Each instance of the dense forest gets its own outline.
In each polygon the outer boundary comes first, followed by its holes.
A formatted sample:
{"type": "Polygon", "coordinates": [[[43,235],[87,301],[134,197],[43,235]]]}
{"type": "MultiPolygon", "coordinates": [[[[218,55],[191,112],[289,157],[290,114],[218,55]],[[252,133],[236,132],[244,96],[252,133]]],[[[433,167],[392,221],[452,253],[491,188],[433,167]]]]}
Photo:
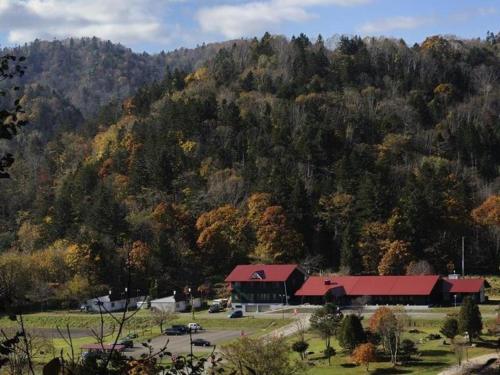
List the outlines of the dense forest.
{"type": "Polygon", "coordinates": [[[124,47],[93,39],[33,43],[10,51],[26,56],[27,74],[16,82],[21,86],[21,103],[30,122],[10,145],[15,151],[15,162],[9,171],[11,178],[0,181],[0,274],[3,299],[26,295],[31,302],[47,299],[69,304],[107,289],[124,287],[124,268],[131,268],[134,290],[162,295],[188,285],[204,292],[219,284],[236,263],[249,262],[300,262],[310,273],[322,270],[354,274],[398,274],[460,271],[461,241],[465,238],[466,273],[497,273],[500,260],[500,35],[489,33],[485,39],[470,40],[433,36],[411,47],[400,39],[343,37],[327,48],[321,36],[312,41],[304,35],[288,39],[267,34],[260,39],[244,40],[155,55],[135,54],[124,47]]]}

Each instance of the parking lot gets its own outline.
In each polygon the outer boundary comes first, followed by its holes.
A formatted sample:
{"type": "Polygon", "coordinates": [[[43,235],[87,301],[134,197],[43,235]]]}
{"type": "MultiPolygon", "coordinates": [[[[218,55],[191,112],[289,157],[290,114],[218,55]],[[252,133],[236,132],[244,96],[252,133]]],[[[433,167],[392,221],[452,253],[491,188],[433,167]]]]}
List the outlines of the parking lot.
{"type": "MultiPolygon", "coordinates": [[[[190,350],[190,342],[189,335],[186,334],[181,336],[170,336],[162,335],[151,339],[150,345],[153,347],[155,352],[159,350],[166,344],[169,352],[176,353],[188,353],[190,350]]],[[[200,338],[207,340],[213,345],[218,345],[241,335],[241,331],[233,330],[205,330],[192,335],[193,339],[200,338]]],[[[134,342],[134,348],[126,350],[125,354],[135,357],[139,357],[142,353],[147,353],[147,349],[142,346],[140,342],[134,342]]],[[[201,351],[206,352],[212,350],[214,347],[201,347],[193,346],[193,352],[197,352],[201,351]]]]}

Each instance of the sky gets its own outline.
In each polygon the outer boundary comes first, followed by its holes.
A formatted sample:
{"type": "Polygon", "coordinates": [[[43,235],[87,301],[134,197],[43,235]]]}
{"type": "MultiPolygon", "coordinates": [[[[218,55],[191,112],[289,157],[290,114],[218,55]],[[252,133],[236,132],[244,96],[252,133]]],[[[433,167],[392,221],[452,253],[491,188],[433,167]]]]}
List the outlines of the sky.
{"type": "Polygon", "coordinates": [[[463,38],[484,38],[488,30],[496,33],[500,31],[500,0],[0,0],[0,46],[20,45],[35,39],[50,40],[71,37],[95,36],[131,47],[134,51],[155,53],[162,50],[167,51],[182,47],[194,47],[203,43],[258,36],[267,31],[288,36],[304,33],[312,38],[320,34],[325,38],[340,34],[368,36],[384,36],[402,38],[410,44],[424,40],[426,36],[440,34],[457,36],[463,38]]]}

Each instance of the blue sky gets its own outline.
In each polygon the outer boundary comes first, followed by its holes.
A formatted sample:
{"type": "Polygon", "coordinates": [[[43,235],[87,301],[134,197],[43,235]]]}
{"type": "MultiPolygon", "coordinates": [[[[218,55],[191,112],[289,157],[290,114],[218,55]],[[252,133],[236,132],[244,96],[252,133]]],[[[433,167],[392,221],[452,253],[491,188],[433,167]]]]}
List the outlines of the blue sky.
{"type": "Polygon", "coordinates": [[[466,38],[484,37],[488,31],[500,32],[500,0],[260,0],[20,0],[0,0],[0,45],[22,44],[36,38],[49,40],[69,37],[94,36],[122,43],[136,51],[155,52],[183,47],[193,47],[202,43],[245,37],[261,36],[265,31],[290,36],[303,32],[312,37],[322,34],[326,38],[336,34],[352,34],[403,38],[409,43],[419,42],[429,35],[448,34],[466,38]]]}

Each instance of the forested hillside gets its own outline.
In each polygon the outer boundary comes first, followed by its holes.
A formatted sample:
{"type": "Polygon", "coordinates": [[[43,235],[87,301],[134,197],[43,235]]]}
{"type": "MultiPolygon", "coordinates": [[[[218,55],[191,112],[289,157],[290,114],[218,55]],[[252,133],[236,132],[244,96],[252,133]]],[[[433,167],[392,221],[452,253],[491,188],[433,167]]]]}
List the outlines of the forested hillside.
{"type": "Polygon", "coordinates": [[[152,55],[135,53],[130,49],[118,44],[114,44],[109,41],[103,41],[95,37],[76,39],[72,38],[60,41],[55,40],[50,42],[37,40],[29,44],[9,49],[5,48],[2,52],[26,57],[27,74],[14,80],[21,88],[27,85],[41,85],[51,90],[42,96],[48,98],[51,92],[64,97],[86,117],[92,117],[105,105],[134,94],[140,87],[162,79],[169,68],[173,73],[177,70],[190,71],[214,55],[224,44],[213,44],[192,50],[182,49],[171,52],[152,55]]]}
{"type": "MultiPolygon", "coordinates": [[[[342,37],[334,50],[326,49],[321,38],[313,42],[303,35],[289,39],[267,35],[262,38],[229,44],[176,52],[178,61],[172,55],[136,56],[131,60],[128,50],[100,42],[99,46],[121,52],[89,64],[78,54],[65,55],[64,64],[38,65],[38,54],[29,50],[24,104],[29,114],[40,106],[49,106],[48,119],[32,115],[30,125],[60,123],[43,142],[28,128],[18,137],[19,151],[9,180],[0,181],[1,201],[0,268],[11,272],[3,282],[9,295],[52,296],[70,302],[124,283],[123,270],[127,262],[132,265],[134,288],[148,290],[153,284],[162,290],[219,283],[235,264],[243,262],[299,262],[312,272],[325,269],[354,274],[446,273],[459,268],[462,235],[466,244],[466,273],[498,273],[500,234],[500,179],[500,36],[491,34],[484,40],[461,40],[433,36],[412,47],[400,40],[342,37]],[[107,102],[127,95],[146,83],[134,96],[124,100],[121,109],[107,102]],[[58,95],[46,93],[46,86],[58,91],[58,95]],[[59,69],[75,72],[75,79],[59,69]]],[[[66,51],[86,50],[95,40],[85,40],[80,49],[51,46],[66,51]]]]}

